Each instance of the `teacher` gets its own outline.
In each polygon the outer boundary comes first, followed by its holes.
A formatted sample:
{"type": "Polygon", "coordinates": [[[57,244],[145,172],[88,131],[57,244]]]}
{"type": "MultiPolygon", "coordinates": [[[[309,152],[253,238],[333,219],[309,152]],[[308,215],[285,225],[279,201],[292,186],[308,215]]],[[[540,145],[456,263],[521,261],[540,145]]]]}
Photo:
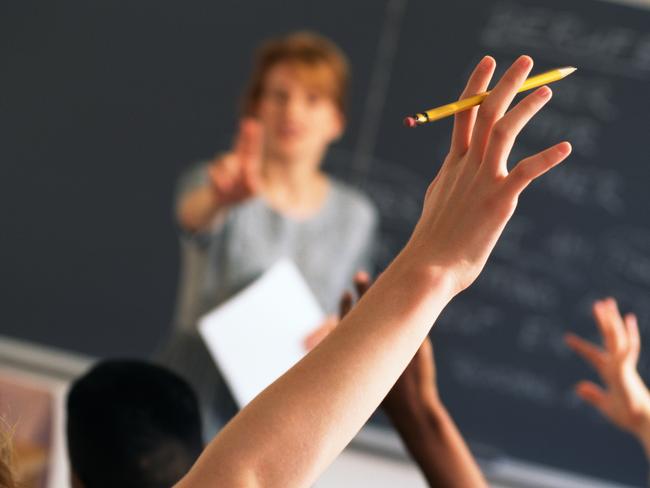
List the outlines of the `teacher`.
{"type": "MultiPolygon", "coordinates": [[[[359,270],[369,271],[378,218],[374,205],[359,191],[325,174],[321,166],[328,147],[343,135],[349,74],[346,58],[331,41],[313,33],[300,32],[264,42],[258,50],[251,79],[243,97],[242,114],[238,132],[232,148],[211,161],[199,163],[180,180],[176,209],[178,221],[182,230],[183,267],[174,331],[163,355],[163,361],[191,381],[204,402],[224,418],[222,391],[214,390],[219,378],[214,365],[196,331],[197,319],[254,281],[279,259],[290,258],[298,267],[323,309],[330,314],[335,313],[341,294],[351,285],[354,274],[359,270]]],[[[331,316],[313,335],[312,340],[332,327],[336,319],[331,316]]]]}

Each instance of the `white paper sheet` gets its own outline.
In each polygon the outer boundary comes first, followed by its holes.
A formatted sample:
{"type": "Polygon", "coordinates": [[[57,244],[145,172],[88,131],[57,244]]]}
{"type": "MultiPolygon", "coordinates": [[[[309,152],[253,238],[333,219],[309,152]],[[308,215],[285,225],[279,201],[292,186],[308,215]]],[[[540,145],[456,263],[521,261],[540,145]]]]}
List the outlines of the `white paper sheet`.
{"type": "Polygon", "coordinates": [[[323,322],[325,315],[295,264],[289,260],[282,260],[275,264],[261,278],[199,320],[199,331],[239,406],[243,407],[265,388],[285,372],[306,354],[304,338],[323,322]]]}

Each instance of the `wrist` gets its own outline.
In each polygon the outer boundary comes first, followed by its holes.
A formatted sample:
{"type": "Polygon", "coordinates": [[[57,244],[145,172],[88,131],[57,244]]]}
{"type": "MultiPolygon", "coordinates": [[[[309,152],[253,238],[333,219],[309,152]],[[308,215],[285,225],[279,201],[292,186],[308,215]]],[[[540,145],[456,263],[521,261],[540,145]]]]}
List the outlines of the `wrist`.
{"type": "Polygon", "coordinates": [[[638,440],[641,444],[644,449],[647,459],[650,460],[650,411],[647,411],[643,419],[635,430],[634,432],[638,440]]]}
{"type": "Polygon", "coordinates": [[[424,402],[424,412],[426,425],[423,427],[435,433],[440,434],[450,417],[448,412],[442,403],[437,399],[424,402]]]}
{"type": "Polygon", "coordinates": [[[395,259],[393,265],[398,269],[403,281],[400,283],[408,283],[409,288],[414,287],[415,289],[420,288],[435,292],[438,297],[443,300],[445,305],[460,291],[455,273],[451,267],[432,263],[429,260],[423,259],[423,252],[409,242],[395,259]]]}
{"type": "Polygon", "coordinates": [[[421,435],[427,432],[427,436],[436,436],[440,434],[449,415],[443,404],[437,399],[421,399],[417,401],[412,401],[400,404],[400,408],[390,408],[387,404],[384,408],[387,415],[397,430],[404,434],[421,435]]]}
{"type": "MultiPolygon", "coordinates": [[[[409,452],[414,460],[422,467],[426,477],[427,470],[431,468],[432,459],[436,459],[440,453],[449,449],[451,419],[445,408],[440,404],[434,406],[428,405],[411,412],[402,412],[400,416],[393,415],[389,416],[405,447],[409,452]]],[[[431,486],[436,486],[432,482],[431,486]]]]}

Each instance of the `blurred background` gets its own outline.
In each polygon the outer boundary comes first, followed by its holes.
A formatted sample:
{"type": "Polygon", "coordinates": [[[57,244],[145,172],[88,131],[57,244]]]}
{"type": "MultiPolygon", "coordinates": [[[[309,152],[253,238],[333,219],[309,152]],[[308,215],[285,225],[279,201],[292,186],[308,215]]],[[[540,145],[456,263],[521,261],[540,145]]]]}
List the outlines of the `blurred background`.
{"type": "MultiPolygon", "coordinates": [[[[623,310],[638,314],[644,348],[639,369],[650,380],[650,250],[648,138],[650,123],[650,2],[532,0],[429,2],[424,0],[324,1],[195,0],[181,3],[167,0],[11,1],[0,6],[0,332],[0,400],[17,419],[25,403],[39,406],[21,438],[33,486],[61,486],[64,458],[55,440],[65,384],[97,357],[150,357],[168,333],[175,312],[180,250],[172,206],[178,176],[195,162],[228,148],[237,125],[237,105],[256,45],[265,38],[295,30],[314,30],[334,40],[349,57],[353,77],[347,133],[327,155],[326,171],[365,190],[380,208],[382,233],[377,265],[381,270],[401,248],[417,218],[425,188],[447,151],[452,119],[412,130],[402,127],[403,116],[454,100],[474,64],[486,54],[496,57],[498,74],[522,53],[536,60],[535,72],[566,65],[580,68],[570,78],[553,86],[554,98],[521,136],[512,161],[566,138],[575,149],[568,164],[541,179],[523,198],[516,215],[477,284],[450,304],[433,332],[442,398],[491,478],[498,486],[593,486],[644,485],[648,469],[642,450],[631,437],[616,430],[576,398],[571,387],[578,379],[595,376],[563,345],[562,334],[569,330],[597,339],[590,313],[591,301],[602,296],[617,296],[623,310]]],[[[359,462],[396,473],[412,468],[391,454],[390,428],[378,421],[365,445],[385,453],[359,462]]]]}

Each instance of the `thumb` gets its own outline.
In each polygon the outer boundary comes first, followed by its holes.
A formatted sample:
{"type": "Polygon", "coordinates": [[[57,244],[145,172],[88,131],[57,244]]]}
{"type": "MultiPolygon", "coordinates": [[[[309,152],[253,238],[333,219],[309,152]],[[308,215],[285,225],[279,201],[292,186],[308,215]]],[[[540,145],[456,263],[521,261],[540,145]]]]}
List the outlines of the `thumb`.
{"type": "Polygon", "coordinates": [[[575,389],[578,396],[585,402],[590,404],[602,413],[605,414],[606,395],[603,389],[594,383],[589,381],[582,381],[577,384],[575,389]]]}

